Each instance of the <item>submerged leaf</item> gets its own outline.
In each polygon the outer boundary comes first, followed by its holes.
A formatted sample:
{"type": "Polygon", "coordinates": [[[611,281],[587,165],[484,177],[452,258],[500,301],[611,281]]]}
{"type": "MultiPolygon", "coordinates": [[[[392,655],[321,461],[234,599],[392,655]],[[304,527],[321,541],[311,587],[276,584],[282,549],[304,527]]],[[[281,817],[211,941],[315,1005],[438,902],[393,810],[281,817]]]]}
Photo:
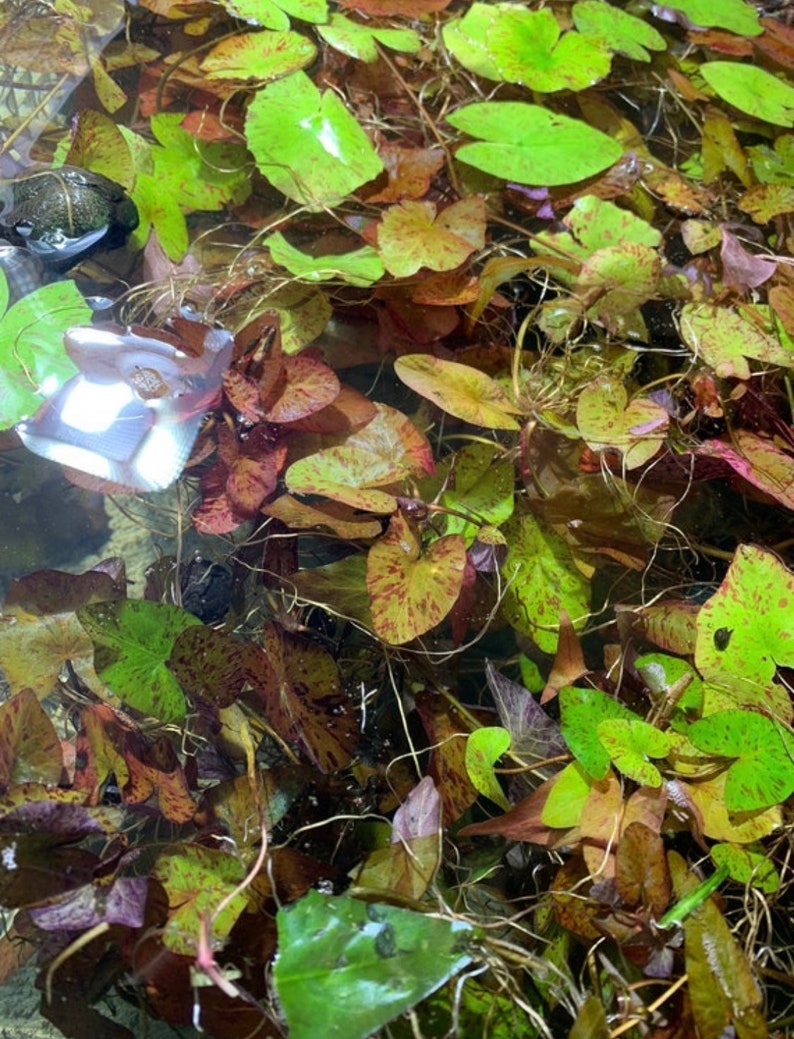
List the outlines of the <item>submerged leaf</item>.
{"type": "Polygon", "coordinates": [[[184,719],[186,707],[184,694],[167,665],[177,636],[189,627],[201,625],[199,620],[179,607],[143,601],[126,600],[85,606],[76,614],[95,645],[95,665],[99,674],[113,692],[136,710],[167,723],[178,723],[184,719]]]}
{"type": "Polygon", "coordinates": [[[471,962],[464,942],[472,933],[471,925],[459,919],[445,919],[387,905],[363,902],[347,896],[329,897],[312,890],[303,899],[278,911],[279,950],[274,969],[275,989],[293,1039],[315,1039],[319,1031],[329,1039],[364,1039],[422,999],[471,962]]]}
{"type": "Polygon", "coordinates": [[[544,652],[554,652],[557,646],[560,614],[561,609],[572,619],[575,629],[583,626],[589,612],[589,583],[576,566],[566,543],[554,530],[542,524],[530,514],[512,516],[501,528],[509,549],[500,570],[506,583],[502,608],[503,614],[517,630],[531,637],[544,652]]]}
{"type": "Polygon", "coordinates": [[[448,615],[460,593],[466,560],[465,542],[461,535],[448,535],[435,540],[423,552],[418,534],[399,510],[392,517],[387,532],[370,549],[367,562],[367,585],[370,596],[373,624],[378,636],[395,646],[410,641],[432,629],[448,615]]]}
{"type": "Polygon", "coordinates": [[[395,362],[395,371],[399,378],[419,394],[431,400],[443,410],[465,421],[488,428],[516,430],[520,427],[512,415],[521,412],[509,399],[499,384],[489,376],[467,365],[434,357],[427,354],[412,354],[400,357],[395,362]]]}

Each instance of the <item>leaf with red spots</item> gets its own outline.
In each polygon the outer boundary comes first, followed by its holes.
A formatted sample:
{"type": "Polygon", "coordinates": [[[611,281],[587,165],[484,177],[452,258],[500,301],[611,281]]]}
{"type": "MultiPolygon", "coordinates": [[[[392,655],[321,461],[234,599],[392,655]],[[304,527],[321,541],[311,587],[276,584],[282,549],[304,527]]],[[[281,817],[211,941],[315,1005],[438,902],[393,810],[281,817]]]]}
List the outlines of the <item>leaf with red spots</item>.
{"type": "Polygon", "coordinates": [[[421,199],[429,189],[431,178],[444,166],[444,155],[440,148],[411,148],[388,142],[378,150],[388,176],[388,185],[367,197],[366,202],[396,202],[408,199],[421,199]]]}
{"type": "Polygon", "coordinates": [[[449,825],[460,817],[477,799],[478,791],[470,780],[466,766],[466,750],[467,738],[472,730],[472,723],[462,715],[455,705],[441,695],[428,691],[422,691],[415,696],[416,708],[432,749],[429,766],[429,773],[434,780],[441,798],[444,825],[449,825]]]}
{"type": "Polygon", "coordinates": [[[750,545],[741,545],[737,551],[720,588],[701,609],[697,619],[697,637],[694,663],[705,680],[735,693],[741,702],[762,706],[784,720],[792,718],[788,689],[773,682],[777,668],[794,666],[794,645],[791,638],[791,619],[794,606],[794,577],[772,552],[750,545]]]}
{"type": "Polygon", "coordinates": [[[438,213],[434,203],[426,201],[405,201],[387,210],[378,229],[378,248],[386,269],[397,278],[410,277],[423,267],[436,271],[446,271],[456,269],[475,251],[483,248],[485,241],[485,205],[483,200],[475,196],[469,196],[438,213]]]}
{"type": "Polygon", "coordinates": [[[304,354],[284,357],[284,383],[279,389],[278,396],[267,403],[263,416],[266,421],[275,423],[292,422],[314,414],[333,402],[339,394],[340,388],[339,380],[331,369],[317,358],[304,354]]]}
{"type": "Polygon", "coordinates": [[[379,403],[375,418],[363,428],[353,433],[337,446],[321,449],[293,463],[284,474],[288,490],[297,494],[318,494],[360,509],[385,513],[394,511],[397,506],[395,494],[377,488],[399,485],[409,476],[433,472],[433,456],[427,440],[407,417],[391,407],[379,403]]]}
{"type": "Polygon", "coordinates": [[[169,658],[169,668],[185,691],[221,708],[228,706],[236,700],[246,680],[245,661],[246,645],[232,638],[223,632],[204,626],[187,628],[177,636],[169,658]]]}
{"type": "Polygon", "coordinates": [[[713,713],[689,726],[687,736],[698,749],[719,758],[732,758],[725,780],[725,805],[730,813],[745,813],[784,803],[794,790],[794,768],[792,739],[783,728],[770,718],[753,711],[731,709],[713,713]]]}
{"type": "Polygon", "coordinates": [[[357,742],[358,729],[352,705],[342,690],[339,672],[334,660],[325,650],[306,639],[286,632],[270,622],[264,629],[264,653],[260,654],[260,665],[255,672],[249,671],[249,677],[256,685],[263,699],[267,721],[283,740],[297,744],[316,767],[326,773],[334,772],[346,766],[353,757],[357,742]]]}
{"type": "Polygon", "coordinates": [[[461,591],[466,563],[465,539],[460,535],[451,535],[439,538],[423,551],[418,533],[401,513],[397,512],[392,518],[387,533],[370,548],[367,564],[367,585],[370,596],[373,622],[377,634],[385,641],[396,645],[408,642],[432,629],[449,614],[461,591]]]}
{"type": "Polygon", "coordinates": [[[434,357],[427,354],[410,354],[399,358],[395,363],[395,372],[402,381],[417,393],[433,402],[444,411],[464,421],[494,429],[518,430],[520,424],[511,416],[520,412],[496,380],[470,366],[434,357]]]}
{"type": "Polygon", "coordinates": [[[93,802],[99,799],[101,787],[113,773],[125,804],[142,804],[154,795],[159,809],[166,818],[173,822],[185,823],[195,815],[195,805],[190,795],[183,770],[169,741],[164,737],[154,742],[149,741],[132,719],[104,704],[86,706],[81,713],[81,727],[76,740],[77,766],[75,777],[75,788],[86,792],[93,802]]]}
{"type": "Polygon", "coordinates": [[[31,690],[25,689],[0,706],[0,786],[4,789],[11,785],[31,781],[46,784],[57,785],[63,778],[63,756],[59,739],[52,723],[31,690]]]}

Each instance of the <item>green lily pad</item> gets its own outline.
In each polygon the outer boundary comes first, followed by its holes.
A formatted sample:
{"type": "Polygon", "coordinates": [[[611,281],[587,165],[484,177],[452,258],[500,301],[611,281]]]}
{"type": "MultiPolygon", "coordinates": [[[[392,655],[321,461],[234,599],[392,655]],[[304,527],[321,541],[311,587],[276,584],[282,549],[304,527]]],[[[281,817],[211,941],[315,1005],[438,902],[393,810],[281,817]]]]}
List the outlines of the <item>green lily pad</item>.
{"type": "Polygon", "coordinates": [[[640,720],[634,714],[617,701],[598,690],[565,685],[559,692],[559,699],[561,716],[560,725],[563,736],[570,750],[590,776],[597,780],[603,779],[610,770],[611,757],[598,735],[598,724],[607,720],[621,720],[625,721],[640,720]]]}
{"type": "Polygon", "coordinates": [[[476,143],[465,144],[456,150],[457,158],[485,172],[501,178],[525,184],[550,186],[573,183],[601,172],[619,160],[624,150],[618,141],[580,121],[550,111],[540,106],[521,102],[505,101],[476,103],[464,107],[449,115],[446,120],[456,128],[482,140],[476,143]]]}
{"type": "Polygon", "coordinates": [[[333,280],[340,280],[359,287],[367,287],[380,279],[384,273],[384,267],[377,251],[371,246],[365,246],[360,249],[346,253],[313,257],[290,245],[280,232],[276,232],[263,242],[270,250],[272,259],[298,278],[305,281],[318,282],[333,280]]]}
{"type": "Polygon", "coordinates": [[[661,758],[666,756],[673,743],[671,735],[638,718],[613,718],[600,721],[596,728],[598,738],[618,770],[641,785],[656,788],[661,786],[662,778],[658,768],[647,758],[661,758]]]}
{"type": "Polygon", "coordinates": [[[501,612],[517,631],[530,636],[544,652],[553,652],[557,649],[560,609],[565,610],[577,630],[583,626],[589,614],[589,581],[576,566],[567,544],[561,536],[529,514],[513,515],[501,528],[509,549],[500,570],[505,584],[501,612]]]}
{"type": "Polygon", "coordinates": [[[731,709],[716,712],[692,724],[688,731],[688,737],[697,748],[715,756],[735,758],[728,769],[725,784],[725,805],[730,812],[748,812],[784,803],[794,790],[794,742],[776,722],[764,715],[743,709],[731,709]]]}
{"type": "Polygon", "coordinates": [[[794,366],[794,353],[786,349],[772,332],[766,332],[755,322],[745,318],[737,311],[704,303],[698,304],[688,303],[682,308],[680,324],[682,338],[695,355],[713,368],[720,378],[734,377],[745,380],[750,379],[751,371],[746,358],[756,359],[765,363],[794,366]]]}
{"type": "Polygon", "coordinates": [[[767,852],[760,845],[752,846],[740,846],[733,844],[716,844],[710,850],[711,857],[717,866],[726,866],[729,877],[742,884],[748,884],[767,894],[772,895],[780,888],[780,876],[774,864],[769,860],[767,852]]]}
{"type": "Polygon", "coordinates": [[[575,27],[583,34],[596,39],[604,49],[613,50],[635,60],[646,62],[652,60],[649,51],[661,51],[666,49],[666,43],[663,37],[647,22],[602,0],[582,0],[573,6],[571,13],[575,27]]]}
{"type": "Polygon", "coordinates": [[[177,636],[189,627],[200,625],[198,618],[175,606],[136,600],[124,600],[86,605],[77,611],[78,618],[95,645],[95,668],[110,689],[131,707],[164,723],[178,723],[184,719],[186,711],[185,695],[167,665],[177,636]]]}
{"type": "Polygon", "coordinates": [[[495,4],[473,3],[463,17],[448,24],[443,31],[444,42],[455,58],[470,71],[493,80],[522,84],[532,90],[546,93],[564,89],[580,90],[592,85],[609,73],[612,56],[598,38],[571,31],[563,33],[557,20],[549,9],[533,11],[516,4],[500,3],[495,4]]]}
{"type": "Polygon", "coordinates": [[[346,896],[327,897],[312,889],[305,897],[277,912],[278,952],[273,972],[276,992],[292,1039],[315,1039],[319,1034],[329,1039],[364,1039],[420,1001],[472,961],[467,945],[475,930],[461,919],[446,919],[384,904],[366,903],[346,896]]]}
{"type": "Polygon", "coordinates": [[[8,289],[5,273],[0,270],[0,327],[0,429],[4,429],[35,413],[43,402],[60,388],[66,381],[77,373],[77,369],[66,352],[63,342],[63,333],[71,326],[90,322],[91,310],[72,281],[64,280],[43,286],[23,297],[6,310],[8,289]]]}
{"type": "Polygon", "coordinates": [[[662,405],[646,398],[638,398],[627,404],[628,396],[623,383],[609,376],[601,376],[583,389],[577,402],[576,420],[579,433],[593,451],[599,451],[611,448],[622,452],[627,470],[644,464],[657,453],[666,435],[670,416],[662,405]]]}
{"type": "Polygon", "coordinates": [[[757,10],[745,0],[721,0],[716,4],[711,0],[674,0],[665,5],[683,13],[693,24],[703,28],[721,28],[740,35],[751,36],[760,35],[762,31],[757,10]]]}
{"type": "Polygon", "coordinates": [[[367,135],[337,95],[331,89],[322,94],[304,72],[296,72],[267,86],[255,94],[247,110],[245,126],[246,139],[260,171],[284,195],[313,209],[335,206],[359,187],[379,174],[383,165],[367,135]]]}
{"type": "Polygon", "coordinates": [[[312,42],[301,34],[289,31],[267,31],[249,32],[225,37],[213,46],[201,62],[201,69],[209,79],[253,80],[264,82],[305,67],[313,61],[316,55],[316,49],[312,42]]]}
{"type": "Polygon", "coordinates": [[[741,545],[737,551],[720,588],[700,609],[696,622],[697,632],[695,663],[703,679],[735,692],[742,703],[761,705],[786,721],[791,717],[791,706],[787,690],[773,682],[778,667],[794,667],[794,643],[791,638],[791,618],[794,605],[794,577],[772,552],[750,545],[741,545]]]}
{"type": "Polygon", "coordinates": [[[402,53],[417,53],[421,47],[421,38],[412,29],[402,28],[385,28],[356,22],[338,13],[333,13],[328,24],[318,26],[319,35],[333,48],[351,57],[368,63],[375,62],[378,57],[378,44],[402,53]]]}
{"type": "Polygon", "coordinates": [[[794,86],[757,66],[743,63],[722,61],[704,63],[699,70],[704,79],[721,98],[741,111],[766,122],[786,127],[794,127],[794,86]]]}

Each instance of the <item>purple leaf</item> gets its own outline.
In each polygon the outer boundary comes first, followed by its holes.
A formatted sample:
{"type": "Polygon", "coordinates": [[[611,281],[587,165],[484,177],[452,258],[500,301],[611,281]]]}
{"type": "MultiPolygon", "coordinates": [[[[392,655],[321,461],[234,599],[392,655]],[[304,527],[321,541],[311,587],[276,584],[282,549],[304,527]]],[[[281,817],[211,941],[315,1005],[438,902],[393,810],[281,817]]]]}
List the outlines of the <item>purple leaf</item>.
{"type": "Polygon", "coordinates": [[[432,778],[427,776],[415,787],[395,813],[391,841],[395,843],[435,835],[440,827],[440,798],[432,778]]]}
{"type": "Polygon", "coordinates": [[[511,750],[525,759],[542,759],[566,753],[567,748],[557,723],[551,719],[525,688],[512,681],[496,670],[490,661],[486,661],[485,670],[487,682],[494,698],[502,725],[511,733],[511,750]]]}

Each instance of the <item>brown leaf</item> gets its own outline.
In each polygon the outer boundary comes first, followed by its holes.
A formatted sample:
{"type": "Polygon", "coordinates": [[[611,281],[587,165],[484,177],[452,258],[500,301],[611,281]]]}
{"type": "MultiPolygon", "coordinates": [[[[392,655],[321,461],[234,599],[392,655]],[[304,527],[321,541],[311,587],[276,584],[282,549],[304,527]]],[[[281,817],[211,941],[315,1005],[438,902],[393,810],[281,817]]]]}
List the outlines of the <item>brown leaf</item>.
{"type": "Polygon", "coordinates": [[[285,741],[297,743],[317,768],[326,773],[334,772],[346,766],[352,758],[357,744],[358,729],[351,704],[342,690],[337,666],[330,654],[309,640],[286,632],[274,623],[267,623],[263,635],[264,652],[260,656],[260,663],[255,673],[248,673],[261,695],[267,720],[285,741]]]}
{"type": "Polygon", "coordinates": [[[650,908],[656,917],[660,916],[668,906],[671,894],[671,883],[662,838],[640,822],[631,822],[622,832],[617,850],[615,878],[618,892],[624,903],[633,908],[641,906],[650,908]]]}

